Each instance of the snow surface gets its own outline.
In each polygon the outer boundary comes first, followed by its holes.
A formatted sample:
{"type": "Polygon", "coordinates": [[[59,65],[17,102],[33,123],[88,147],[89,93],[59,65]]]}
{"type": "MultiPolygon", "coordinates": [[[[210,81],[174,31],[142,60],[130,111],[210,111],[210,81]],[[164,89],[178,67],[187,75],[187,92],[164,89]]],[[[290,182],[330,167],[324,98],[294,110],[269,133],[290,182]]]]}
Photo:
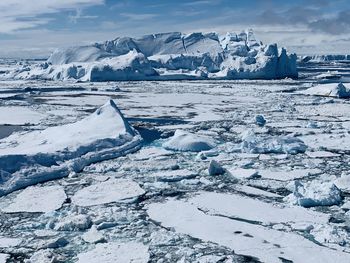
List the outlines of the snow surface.
{"type": "Polygon", "coordinates": [[[111,100],[87,117],[74,123],[54,127],[50,127],[41,131],[34,131],[26,133],[17,133],[0,140],[0,170],[6,175],[2,177],[2,183],[0,187],[0,196],[23,187],[67,175],[71,171],[77,172],[82,170],[85,166],[95,162],[120,156],[126,153],[137,149],[141,139],[137,132],[128,124],[114,102],[111,100]]]}
{"type": "Polygon", "coordinates": [[[215,33],[191,33],[187,35],[177,32],[147,35],[139,38],[121,37],[101,43],[56,50],[45,63],[38,64],[31,67],[26,65],[19,69],[12,70],[7,73],[7,78],[32,79],[45,79],[58,80],[77,79],[87,81],[143,80],[174,79],[270,79],[290,77],[294,78],[298,76],[296,65],[296,54],[288,55],[284,48],[278,49],[277,44],[265,45],[256,40],[252,29],[239,34],[229,33],[225,35],[219,35],[215,33]]]}

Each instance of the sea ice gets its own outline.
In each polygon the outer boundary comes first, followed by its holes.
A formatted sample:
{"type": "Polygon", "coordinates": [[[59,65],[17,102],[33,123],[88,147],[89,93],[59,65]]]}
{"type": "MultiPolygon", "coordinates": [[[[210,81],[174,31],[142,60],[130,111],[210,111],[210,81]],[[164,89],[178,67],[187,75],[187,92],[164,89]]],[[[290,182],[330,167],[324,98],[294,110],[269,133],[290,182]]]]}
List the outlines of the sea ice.
{"type": "Polygon", "coordinates": [[[124,263],[130,262],[135,263],[147,263],[149,259],[148,247],[141,243],[133,242],[127,242],[121,243],[114,242],[110,243],[100,243],[95,246],[92,250],[78,254],[78,263],[101,263],[99,262],[108,263],[115,263],[117,262],[124,263]]]}
{"type": "Polygon", "coordinates": [[[28,187],[21,191],[5,197],[2,197],[2,201],[0,206],[2,211],[7,213],[22,212],[50,212],[59,209],[65,201],[67,197],[64,190],[62,186],[56,185],[51,186],[32,186],[28,187]]]}
{"type": "Polygon", "coordinates": [[[172,137],[167,141],[163,143],[163,147],[167,149],[182,151],[188,151],[195,152],[206,151],[211,149],[215,147],[215,141],[207,136],[203,136],[191,133],[181,130],[176,130],[174,136],[172,137]]]}
{"type": "MultiPolygon", "coordinates": [[[[150,217],[154,220],[161,223],[162,226],[174,229],[176,232],[188,235],[206,241],[213,242],[231,249],[237,254],[253,256],[264,262],[281,263],[281,258],[295,262],[304,262],[306,257],[309,263],[328,262],[348,262],[350,259],[350,254],[333,250],[326,247],[320,246],[305,238],[297,234],[284,232],[245,222],[217,215],[209,215],[202,211],[194,204],[179,200],[168,200],[164,203],[156,203],[150,204],[147,211],[150,217]]],[[[214,206],[222,203],[221,201],[214,206]]]]}
{"type": "Polygon", "coordinates": [[[138,198],[139,196],[144,194],[145,192],[137,183],[131,180],[127,179],[109,179],[109,180],[89,186],[77,191],[72,198],[73,203],[79,206],[90,206],[103,204],[115,202],[131,202],[138,198]]]}

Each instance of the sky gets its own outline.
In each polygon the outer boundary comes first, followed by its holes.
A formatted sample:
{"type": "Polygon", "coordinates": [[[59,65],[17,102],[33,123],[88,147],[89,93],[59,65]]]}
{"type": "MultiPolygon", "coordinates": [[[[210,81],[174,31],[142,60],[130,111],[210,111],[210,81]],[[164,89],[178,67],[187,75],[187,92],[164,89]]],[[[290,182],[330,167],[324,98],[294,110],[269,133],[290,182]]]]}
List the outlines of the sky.
{"type": "Polygon", "coordinates": [[[232,32],[238,33],[243,30],[251,28],[255,31],[256,38],[266,43],[276,43],[287,48],[291,52],[299,54],[350,54],[350,0],[198,0],[0,0],[0,57],[32,58],[46,58],[54,49],[75,45],[83,45],[96,42],[113,39],[119,36],[130,36],[135,37],[154,33],[178,31],[183,33],[196,32],[215,32],[219,33],[232,32]]]}

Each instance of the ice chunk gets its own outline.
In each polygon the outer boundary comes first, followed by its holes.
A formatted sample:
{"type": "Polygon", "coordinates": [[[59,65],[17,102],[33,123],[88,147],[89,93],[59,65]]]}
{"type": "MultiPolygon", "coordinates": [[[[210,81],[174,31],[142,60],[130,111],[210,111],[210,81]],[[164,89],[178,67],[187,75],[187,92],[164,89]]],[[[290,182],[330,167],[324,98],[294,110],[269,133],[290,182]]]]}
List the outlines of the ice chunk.
{"type": "Polygon", "coordinates": [[[92,226],[90,230],[85,233],[82,237],[84,240],[85,241],[89,243],[101,243],[105,241],[105,239],[103,235],[96,229],[96,226],[92,226]]]}
{"type": "Polygon", "coordinates": [[[48,212],[56,210],[60,208],[65,201],[67,197],[64,190],[62,186],[56,185],[51,186],[34,186],[28,187],[20,192],[10,196],[2,197],[1,205],[0,206],[2,211],[7,213],[22,212],[48,212]],[[12,198],[13,195],[15,196],[12,198]]]}
{"type": "Polygon", "coordinates": [[[350,175],[345,173],[341,175],[341,177],[336,179],[334,183],[338,189],[339,188],[342,192],[349,193],[350,193],[350,175]]]}
{"type": "Polygon", "coordinates": [[[225,169],[216,161],[215,160],[211,160],[209,166],[208,171],[209,175],[221,175],[221,174],[225,173],[225,169]]]}
{"type": "Polygon", "coordinates": [[[290,154],[304,153],[306,151],[307,147],[302,140],[294,137],[286,136],[262,138],[257,136],[251,130],[244,133],[242,137],[241,150],[242,152],[251,153],[274,153],[279,154],[283,153],[290,154]]]}
{"type": "Polygon", "coordinates": [[[263,115],[257,115],[255,118],[255,123],[259,126],[264,126],[266,123],[266,121],[263,115]]]}
{"type": "Polygon", "coordinates": [[[305,185],[298,181],[294,181],[294,188],[293,193],[284,198],[285,200],[293,204],[299,205],[304,207],[323,206],[327,206],[336,205],[341,202],[341,197],[339,189],[331,182],[324,182],[312,181],[306,184],[305,185]]]}
{"type": "Polygon", "coordinates": [[[6,263],[8,258],[10,258],[10,255],[9,254],[1,253],[0,254],[0,263],[6,263]]]}
{"type": "Polygon", "coordinates": [[[285,170],[279,170],[275,169],[273,170],[261,170],[259,171],[259,175],[260,175],[264,178],[282,181],[287,181],[291,180],[298,179],[309,176],[309,175],[313,175],[321,173],[321,170],[317,169],[305,169],[285,170]]]}
{"type": "Polygon", "coordinates": [[[186,151],[197,152],[209,150],[215,147],[215,141],[212,139],[208,137],[195,134],[191,133],[181,130],[176,130],[174,136],[164,143],[163,142],[163,146],[167,149],[182,151],[186,151]]]}
{"type": "Polygon", "coordinates": [[[110,180],[92,185],[84,188],[76,192],[72,198],[73,203],[79,206],[90,206],[109,203],[116,202],[131,202],[138,198],[141,194],[142,196],[145,192],[136,182],[126,179],[110,179],[110,180]]]}
{"type": "Polygon", "coordinates": [[[340,82],[341,83],[335,84],[337,83],[323,84],[317,85],[308,89],[302,93],[310,95],[324,96],[342,98],[349,98],[350,96],[350,89],[340,82]]]}
{"type": "Polygon", "coordinates": [[[90,217],[87,215],[80,214],[76,215],[69,215],[66,217],[62,219],[57,223],[55,224],[54,229],[60,231],[79,231],[87,229],[91,226],[92,223],[90,217]]]}
{"type": "Polygon", "coordinates": [[[142,140],[140,136],[127,122],[113,101],[111,100],[91,114],[91,115],[77,122],[61,126],[51,127],[41,131],[34,131],[22,134],[14,134],[4,139],[0,140],[0,169],[3,175],[1,180],[0,191],[0,196],[21,188],[44,181],[55,179],[68,175],[72,171],[77,172],[82,170],[86,166],[95,162],[118,157],[127,153],[137,150],[142,140]]]}
{"type": "Polygon", "coordinates": [[[98,263],[102,262],[107,263],[125,262],[142,263],[148,263],[149,259],[148,247],[141,243],[133,242],[126,242],[122,243],[112,242],[114,243],[97,244],[93,250],[78,254],[78,263],[98,263]]]}

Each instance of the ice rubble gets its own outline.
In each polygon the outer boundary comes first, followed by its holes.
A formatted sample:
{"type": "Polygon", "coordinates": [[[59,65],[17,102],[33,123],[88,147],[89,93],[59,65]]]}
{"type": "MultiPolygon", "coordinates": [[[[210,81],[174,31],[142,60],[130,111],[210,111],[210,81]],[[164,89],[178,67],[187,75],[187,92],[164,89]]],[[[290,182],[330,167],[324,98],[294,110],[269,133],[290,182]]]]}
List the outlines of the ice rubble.
{"type": "Polygon", "coordinates": [[[277,44],[265,45],[256,40],[252,29],[239,34],[229,33],[225,35],[219,35],[215,33],[192,33],[187,35],[177,32],[147,35],[140,38],[119,37],[111,41],[84,46],[72,47],[55,51],[46,62],[32,67],[24,66],[6,74],[10,78],[33,79],[51,79],[56,80],[77,79],[85,81],[145,80],[174,79],[269,79],[291,77],[297,77],[296,54],[288,55],[284,48],[278,49],[277,44]]]}
{"type": "Polygon", "coordinates": [[[259,154],[257,153],[273,153],[280,154],[284,153],[287,154],[291,154],[304,153],[307,148],[303,141],[297,138],[288,136],[283,136],[267,138],[260,137],[256,136],[252,130],[248,130],[242,134],[242,142],[240,147],[242,152],[259,154]]]}
{"type": "Polygon", "coordinates": [[[197,152],[209,150],[215,147],[215,141],[209,137],[205,136],[198,135],[181,130],[176,130],[174,136],[172,137],[167,141],[163,143],[163,147],[171,150],[186,151],[197,152]]]}
{"type": "Polygon", "coordinates": [[[323,96],[341,98],[349,98],[350,96],[350,89],[340,82],[341,83],[335,83],[323,84],[317,85],[306,90],[301,93],[309,95],[323,96]]]}
{"type": "Polygon", "coordinates": [[[0,169],[2,174],[0,190],[0,196],[21,188],[44,181],[50,180],[62,177],[67,175],[71,172],[76,172],[80,171],[87,165],[99,161],[118,157],[132,151],[136,150],[140,147],[141,137],[127,122],[113,101],[111,100],[105,104],[89,116],[77,122],[60,126],[50,127],[41,131],[34,131],[26,133],[17,133],[0,140],[0,169]]]}
{"type": "Polygon", "coordinates": [[[125,262],[141,263],[145,263],[149,261],[149,256],[148,247],[141,243],[133,242],[129,242],[121,243],[114,242],[110,243],[97,244],[95,248],[89,251],[82,253],[78,255],[78,263],[98,263],[102,262],[106,263],[125,262]]]}
{"type": "Polygon", "coordinates": [[[305,207],[322,206],[326,206],[337,205],[341,202],[341,198],[340,191],[332,182],[326,182],[312,181],[304,184],[299,181],[293,181],[294,186],[293,193],[284,198],[287,202],[305,207]]]}

